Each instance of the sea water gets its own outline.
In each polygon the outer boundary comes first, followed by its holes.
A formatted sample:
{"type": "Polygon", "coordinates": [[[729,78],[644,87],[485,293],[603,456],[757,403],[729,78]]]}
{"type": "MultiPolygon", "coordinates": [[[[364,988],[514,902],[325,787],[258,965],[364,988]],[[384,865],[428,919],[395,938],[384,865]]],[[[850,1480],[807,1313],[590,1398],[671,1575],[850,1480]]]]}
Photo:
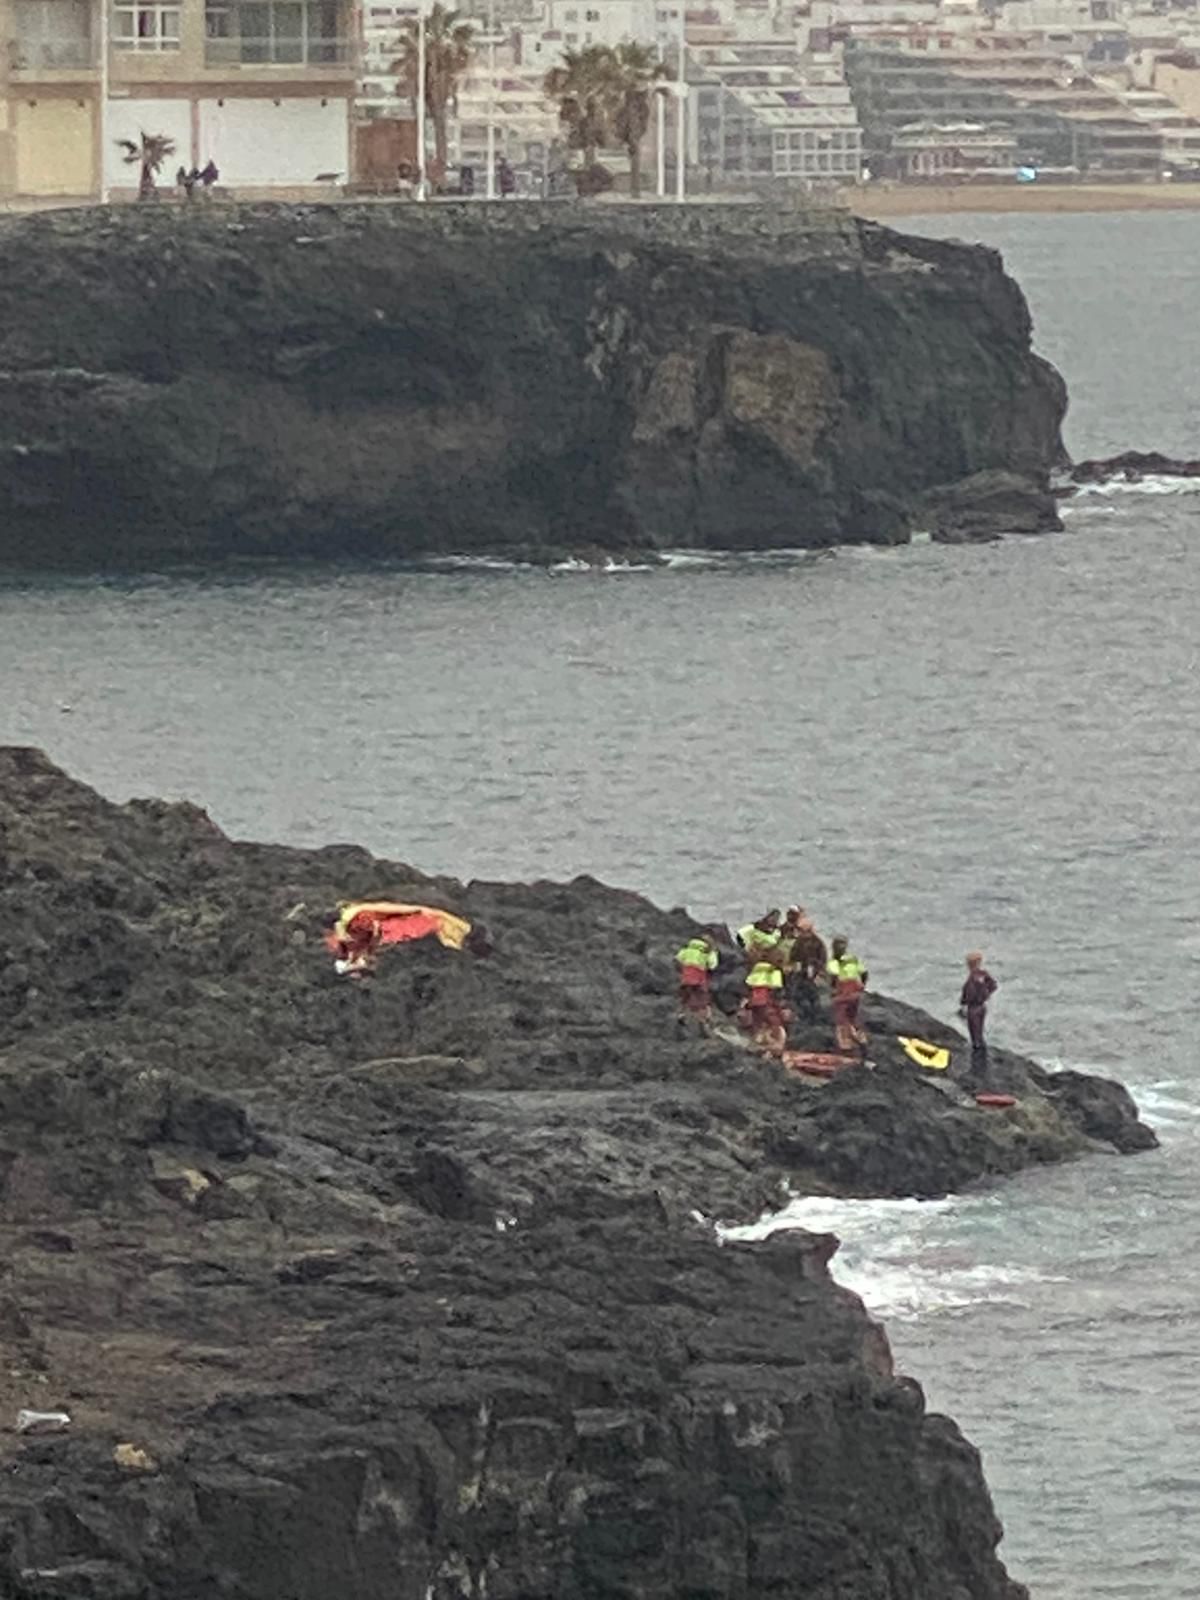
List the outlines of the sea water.
{"type": "MultiPolygon", "coordinates": [[[[797,1201],[791,1220],[842,1236],[834,1270],[887,1323],[899,1362],[978,1442],[1007,1532],[1006,1561],[1045,1600],[1179,1600],[1200,1592],[1200,1271],[1200,1133],[1194,1014],[1200,989],[1200,693],[1200,498],[1193,483],[1094,489],[1068,504],[1064,535],[992,545],[738,557],[679,551],[663,569],[535,570],[451,562],[440,572],[311,568],[113,581],[14,579],[0,585],[0,738],[34,743],[107,793],[190,796],[231,832],[310,845],[338,839],[461,877],[596,874],[707,916],[746,917],[768,905],[803,901],[827,932],[847,931],[880,986],[951,1016],[966,948],[981,945],[1001,986],[991,1017],[994,1038],[1049,1060],[1122,1076],[1164,1138],[1157,1154],[1096,1158],[935,1203],[797,1201]],[[761,714],[765,661],[774,711],[761,714]]],[[[1072,383],[1069,441],[1077,456],[1134,447],[1197,452],[1195,372],[1200,371],[1200,319],[1191,314],[1200,215],[938,217],[928,228],[1000,244],[1031,297],[1038,344],[1072,383]]]]}

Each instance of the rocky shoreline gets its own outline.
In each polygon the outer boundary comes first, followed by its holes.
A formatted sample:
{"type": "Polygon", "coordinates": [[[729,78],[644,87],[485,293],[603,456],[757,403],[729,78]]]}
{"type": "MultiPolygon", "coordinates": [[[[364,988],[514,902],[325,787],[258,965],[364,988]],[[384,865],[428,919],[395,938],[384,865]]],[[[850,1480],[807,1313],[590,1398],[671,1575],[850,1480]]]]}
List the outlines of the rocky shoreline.
{"type": "Polygon", "coordinates": [[[491,550],[543,560],[583,550],[623,553],[693,546],[742,549],[903,542],[916,530],[952,540],[1058,527],[1049,474],[1061,464],[1065,390],[1057,372],[1032,352],[1029,309],[993,250],[908,237],[831,208],[564,206],[87,207],[0,221],[0,567],[102,570],[260,558],[403,559],[491,550]]]}
{"type": "Polygon", "coordinates": [[[1087,1153],[1144,1150],[1156,1142],[1120,1085],[994,1052],[994,1076],[1021,1104],[1000,1114],[975,1107],[959,1033],[885,996],[871,996],[874,1072],[850,1071],[824,1086],[790,1077],[729,1041],[676,1036],[670,958],[691,921],[593,881],[509,885],[433,879],[345,844],[309,852],[229,841],[195,806],[106,802],[31,750],[0,749],[0,1094],[3,1098],[0,1424],[25,1407],[69,1413],[68,1431],[43,1438],[2,1431],[0,1592],[17,1600],[329,1600],[440,1600],[804,1596],[808,1600],[1020,1600],[995,1551],[1000,1534],[974,1450],[893,1367],[884,1332],[828,1274],[835,1239],[792,1231],[755,1245],[719,1246],[708,1218],[747,1220],[792,1192],[921,1196],[1087,1153]],[[322,916],[341,898],[381,893],[440,905],[488,925],[495,951],[475,957],[426,941],[387,952],[370,987],[338,981],[320,937],[322,916]],[[898,1032],[950,1045],[949,1073],[922,1073],[894,1044],[898,1032]]]}

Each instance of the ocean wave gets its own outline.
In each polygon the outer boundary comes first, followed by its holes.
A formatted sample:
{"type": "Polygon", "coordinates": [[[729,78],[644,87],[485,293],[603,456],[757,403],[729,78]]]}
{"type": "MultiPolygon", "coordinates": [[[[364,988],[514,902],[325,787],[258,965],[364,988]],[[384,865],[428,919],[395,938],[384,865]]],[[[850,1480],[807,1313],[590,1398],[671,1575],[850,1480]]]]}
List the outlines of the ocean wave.
{"type": "Polygon", "coordinates": [[[1158,1128],[1176,1128],[1191,1125],[1200,1115],[1200,1102],[1185,1097],[1191,1086],[1179,1080],[1164,1080],[1156,1083],[1133,1086],[1131,1090],[1140,1111],[1152,1125],[1158,1128]]]}
{"type": "Polygon", "coordinates": [[[1058,508],[1059,517],[1066,520],[1085,515],[1091,519],[1106,516],[1115,516],[1119,514],[1119,507],[1107,503],[1093,504],[1094,496],[1075,497],[1060,502],[1058,508]]]}
{"type": "Polygon", "coordinates": [[[551,573],[566,574],[584,573],[615,574],[654,572],[659,569],[660,562],[639,562],[607,558],[601,563],[587,561],[581,558],[571,557],[551,564],[548,569],[551,573]]]}
{"type": "Polygon", "coordinates": [[[1148,474],[1137,479],[1114,478],[1103,482],[1078,484],[1071,499],[1077,500],[1118,495],[1183,495],[1200,493],[1200,477],[1185,477],[1155,474],[1148,474]]]}
{"type": "Polygon", "coordinates": [[[936,1200],[847,1200],[819,1197],[798,1197],[777,1211],[744,1225],[718,1225],[717,1234],[723,1245],[760,1240],[781,1229],[794,1228],[837,1235],[842,1246],[831,1267],[836,1281],[858,1295],[873,1314],[902,1321],[983,1304],[1027,1306],[1030,1285],[1068,1280],[1035,1268],[1008,1264],[963,1262],[966,1247],[945,1237],[950,1215],[973,1203],[972,1197],[952,1197],[936,1200]]]}
{"type": "Polygon", "coordinates": [[[781,1229],[800,1228],[813,1232],[833,1232],[844,1238],[880,1223],[893,1224],[898,1217],[932,1216],[949,1210],[956,1202],[952,1197],[925,1201],[911,1198],[855,1200],[816,1196],[800,1196],[790,1200],[779,1210],[766,1213],[752,1224],[718,1224],[717,1231],[721,1240],[735,1243],[762,1239],[781,1229]]]}
{"type": "Polygon", "coordinates": [[[425,558],[418,563],[422,570],[439,571],[479,571],[512,572],[534,570],[532,563],[483,554],[448,554],[425,558]]]}

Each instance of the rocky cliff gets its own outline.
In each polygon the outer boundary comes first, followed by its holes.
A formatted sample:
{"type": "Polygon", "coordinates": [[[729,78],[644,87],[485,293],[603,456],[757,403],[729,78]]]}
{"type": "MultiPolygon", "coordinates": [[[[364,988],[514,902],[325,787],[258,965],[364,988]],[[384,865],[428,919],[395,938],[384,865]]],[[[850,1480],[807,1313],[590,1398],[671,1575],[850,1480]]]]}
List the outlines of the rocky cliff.
{"type": "Polygon", "coordinates": [[[884,1333],[828,1274],[836,1240],[793,1231],[757,1245],[721,1245],[706,1217],[749,1217],[793,1189],[919,1195],[1037,1162],[1154,1144],[1121,1086],[996,1054],[996,1079],[1021,1094],[1014,1111],[982,1112],[962,1084],[963,1040],[927,1016],[873,997],[876,1071],[854,1070],[824,1087],[789,1078],[731,1042],[676,1037],[670,956],[690,922],[590,880],[525,886],[433,880],[345,845],[309,853],[231,842],[197,808],[143,801],[115,808],[31,751],[0,749],[0,1595],[15,1600],[694,1600],[1020,1600],[995,1553],[1000,1533],[972,1446],[893,1368],[884,1333]],[[429,940],[390,952],[367,989],[336,979],[319,936],[323,913],[342,896],[381,893],[434,900],[489,925],[491,955],[452,954],[429,940]],[[922,1074],[894,1045],[900,1028],[952,1044],[950,1074],[922,1074]],[[69,1430],[40,1438],[11,1431],[19,1407],[70,1414],[69,1430]]]}
{"type": "Polygon", "coordinates": [[[95,567],[248,556],[415,556],[437,551],[820,546],[844,540],[902,541],[918,526],[948,539],[1057,526],[1046,478],[1061,456],[1062,381],[1031,349],[1028,309],[997,255],[982,248],[913,239],[831,210],[769,212],[753,207],[377,206],[238,208],[162,205],[9,219],[0,224],[0,563],[95,567]]]}

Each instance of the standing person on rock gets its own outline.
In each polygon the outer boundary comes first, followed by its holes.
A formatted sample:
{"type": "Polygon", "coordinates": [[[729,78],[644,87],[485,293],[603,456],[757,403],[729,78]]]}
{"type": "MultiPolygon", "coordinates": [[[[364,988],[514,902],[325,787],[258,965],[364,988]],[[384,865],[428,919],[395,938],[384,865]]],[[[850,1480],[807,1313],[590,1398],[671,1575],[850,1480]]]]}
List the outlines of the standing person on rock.
{"type": "Polygon", "coordinates": [[[960,997],[960,1015],[966,1019],[972,1050],[972,1067],[986,1071],[988,1061],[985,1028],[988,1002],[997,989],[997,983],[983,967],[983,952],[973,951],[966,955],[967,976],[960,997]]]}
{"type": "Polygon", "coordinates": [[[826,967],[831,986],[831,998],[837,1050],[845,1054],[864,1053],[869,1037],[860,1022],[861,999],[870,976],[857,957],[849,952],[847,937],[839,935],[833,939],[830,957],[826,967]]]}
{"type": "Polygon", "coordinates": [[[712,1001],[710,986],[710,975],[718,966],[718,954],[708,934],[697,934],[676,953],[675,961],[679,969],[679,1005],[677,1024],[680,1028],[685,1027],[689,1017],[695,1018],[703,1035],[710,1032],[712,1001]]]}
{"type": "Polygon", "coordinates": [[[778,1058],[782,1057],[786,1048],[786,1025],[790,1015],[783,1003],[784,978],[779,955],[773,950],[768,950],[751,967],[745,979],[746,993],[744,1008],[754,1044],[764,1054],[778,1058]]]}
{"type": "Polygon", "coordinates": [[[784,941],[788,945],[785,968],[787,995],[801,1020],[811,1023],[818,1021],[818,985],[825,977],[828,955],[825,943],[816,932],[811,918],[800,908],[795,908],[795,913],[789,912],[789,921],[793,924],[789,935],[787,921],[784,926],[784,941]]]}
{"type": "Polygon", "coordinates": [[[780,910],[774,909],[737,931],[737,940],[751,965],[763,956],[775,950],[780,941],[780,910]]]}

